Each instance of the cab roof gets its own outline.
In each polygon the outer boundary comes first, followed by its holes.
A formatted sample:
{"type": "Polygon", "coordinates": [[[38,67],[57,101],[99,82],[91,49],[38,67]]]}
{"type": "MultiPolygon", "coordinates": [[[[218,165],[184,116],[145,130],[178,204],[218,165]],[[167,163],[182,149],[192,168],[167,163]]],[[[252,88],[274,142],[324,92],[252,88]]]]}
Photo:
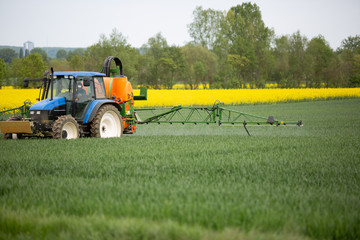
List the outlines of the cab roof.
{"type": "Polygon", "coordinates": [[[86,77],[101,76],[105,76],[105,74],[103,73],[95,72],[77,71],[57,71],[59,72],[54,72],[54,76],[73,76],[74,78],[81,77],[86,77]]]}

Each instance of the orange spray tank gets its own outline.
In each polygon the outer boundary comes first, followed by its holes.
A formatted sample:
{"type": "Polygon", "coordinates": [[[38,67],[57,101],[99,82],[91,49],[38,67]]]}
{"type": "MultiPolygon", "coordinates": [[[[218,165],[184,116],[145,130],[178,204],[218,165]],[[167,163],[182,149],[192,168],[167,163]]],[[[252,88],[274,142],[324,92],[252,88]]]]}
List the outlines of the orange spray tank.
{"type": "Polygon", "coordinates": [[[122,63],[119,58],[110,56],[104,61],[103,72],[107,75],[103,78],[106,92],[106,97],[111,100],[113,100],[118,103],[122,107],[120,112],[122,116],[124,132],[135,132],[134,116],[133,118],[134,110],[134,99],[132,86],[127,77],[123,75],[122,63]],[[115,61],[116,68],[111,69],[110,66],[112,61],[115,61]]]}
{"type": "Polygon", "coordinates": [[[123,68],[120,59],[116,57],[111,56],[106,58],[104,63],[103,70],[104,74],[105,72],[106,77],[104,77],[105,88],[108,99],[114,100],[119,103],[123,103],[129,101],[133,99],[133,90],[131,84],[128,80],[126,76],[123,75],[123,68]],[[116,68],[111,69],[110,66],[113,60],[116,64],[116,68]]]}
{"type": "Polygon", "coordinates": [[[109,99],[114,100],[119,103],[123,103],[129,101],[133,99],[133,91],[131,83],[128,80],[126,76],[122,76],[116,77],[118,76],[114,77],[104,77],[105,88],[107,96],[105,96],[109,99]]]}
{"type": "Polygon", "coordinates": [[[136,126],[134,106],[134,100],[147,100],[147,89],[140,89],[140,95],[134,96],[132,86],[127,77],[123,75],[123,69],[122,64],[119,58],[114,56],[110,56],[105,59],[102,71],[105,75],[104,79],[103,77],[106,93],[106,98],[113,100],[120,105],[120,113],[122,117],[124,133],[131,133],[135,132],[136,126]],[[114,61],[116,65],[116,68],[111,68],[112,61],[114,61]]]}

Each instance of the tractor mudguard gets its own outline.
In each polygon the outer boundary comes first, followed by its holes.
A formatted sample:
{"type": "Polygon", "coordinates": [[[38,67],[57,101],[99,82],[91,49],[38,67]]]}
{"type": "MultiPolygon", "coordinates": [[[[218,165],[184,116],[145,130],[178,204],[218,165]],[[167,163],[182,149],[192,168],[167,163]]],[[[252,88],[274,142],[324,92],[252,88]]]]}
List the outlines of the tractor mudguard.
{"type": "Polygon", "coordinates": [[[85,117],[83,121],[83,124],[86,124],[91,122],[95,116],[95,115],[99,109],[99,108],[105,104],[110,104],[115,106],[119,111],[120,113],[121,109],[121,106],[114,101],[110,100],[94,100],[90,105],[87,110],[85,117]]]}

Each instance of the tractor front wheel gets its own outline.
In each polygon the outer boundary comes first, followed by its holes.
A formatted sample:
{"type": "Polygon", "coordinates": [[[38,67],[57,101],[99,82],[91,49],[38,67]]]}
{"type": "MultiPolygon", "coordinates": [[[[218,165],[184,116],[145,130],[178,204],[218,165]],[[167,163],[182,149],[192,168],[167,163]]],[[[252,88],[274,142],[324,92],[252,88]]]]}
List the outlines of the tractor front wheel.
{"type": "Polygon", "coordinates": [[[107,104],[103,106],[99,109],[90,125],[91,127],[91,137],[104,138],[121,137],[123,132],[122,119],[122,118],[118,110],[115,106],[107,104]]]}
{"type": "Polygon", "coordinates": [[[55,122],[52,128],[52,135],[54,139],[75,139],[79,138],[80,133],[79,126],[76,120],[72,116],[68,115],[63,115],[65,116],[60,116],[55,122]]]}

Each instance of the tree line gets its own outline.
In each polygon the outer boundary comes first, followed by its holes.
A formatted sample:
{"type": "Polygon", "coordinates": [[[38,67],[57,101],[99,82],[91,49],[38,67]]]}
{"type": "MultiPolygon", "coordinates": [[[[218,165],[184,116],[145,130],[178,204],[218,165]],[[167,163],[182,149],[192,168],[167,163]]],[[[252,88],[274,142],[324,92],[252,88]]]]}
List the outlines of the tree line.
{"type": "Polygon", "coordinates": [[[0,85],[7,85],[20,86],[24,77],[37,78],[42,77],[45,70],[52,66],[56,71],[71,70],[100,71],[104,60],[108,56],[117,56],[122,60],[124,67],[124,72],[134,84],[149,87],[170,89],[176,84],[181,83],[192,89],[197,89],[200,84],[213,88],[263,88],[268,83],[275,83],[280,87],[288,88],[305,87],[360,87],[360,35],[350,36],[342,41],[341,46],[334,51],[322,35],[309,39],[298,31],[290,35],[276,36],[273,30],[264,25],[259,7],[255,4],[249,3],[243,3],[223,12],[211,9],[204,9],[198,6],[193,12],[193,20],[188,26],[188,31],[191,37],[192,41],[183,46],[170,46],[160,32],[152,37],[139,49],[132,47],[122,33],[115,29],[109,36],[101,35],[98,42],[85,49],[77,49],[68,52],[62,49],[58,51],[54,59],[49,58],[44,50],[37,48],[33,49],[30,53],[18,54],[12,49],[0,49],[0,85]]]}

